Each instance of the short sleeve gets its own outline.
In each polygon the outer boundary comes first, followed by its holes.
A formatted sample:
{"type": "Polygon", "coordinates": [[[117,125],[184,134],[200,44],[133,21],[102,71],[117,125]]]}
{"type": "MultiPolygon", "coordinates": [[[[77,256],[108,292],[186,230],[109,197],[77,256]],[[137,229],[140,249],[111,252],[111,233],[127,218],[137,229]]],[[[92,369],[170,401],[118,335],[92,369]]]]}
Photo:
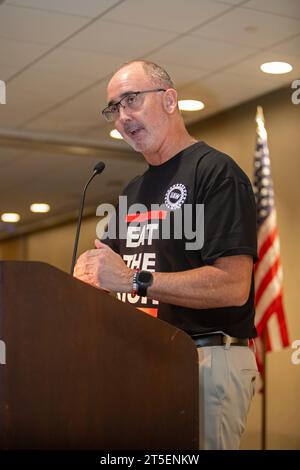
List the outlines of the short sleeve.
{"type": "Polygon", "coordinates": [[[202,200],[204,204],[204,243],[201,252],[202,259],[205,264],[210,264],[220,257],[235,255],[251,255],[257,262],[257,239],[256,216],[256,205],[254,196],[250,182],[238,178],[228,177],[227,178],[217,179],[214,183],[208,190],[202,200]]]}

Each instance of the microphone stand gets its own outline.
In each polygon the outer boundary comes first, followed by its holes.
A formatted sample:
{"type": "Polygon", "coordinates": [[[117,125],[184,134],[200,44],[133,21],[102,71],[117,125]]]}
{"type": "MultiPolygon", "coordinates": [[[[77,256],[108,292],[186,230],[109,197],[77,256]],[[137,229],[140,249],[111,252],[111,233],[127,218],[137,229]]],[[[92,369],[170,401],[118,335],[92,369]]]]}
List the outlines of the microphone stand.
{"type": "Polygon", "coordinates": [[[73,252],[71,267],[70,274],[73,275],[76,261],[78,245],[79,237],[80,233],[81,223],[84,205],[85,199],[86,191],[90,183],[95,176],[103,171],[105,167],[105,165],[103,162],[99,162],[94,168],[94,172],[93,173],[87,182],[84,188],[84,190],[81,197],[80,210],[77,224],[77,228],[76,233],[74,245],[73,252]]]}

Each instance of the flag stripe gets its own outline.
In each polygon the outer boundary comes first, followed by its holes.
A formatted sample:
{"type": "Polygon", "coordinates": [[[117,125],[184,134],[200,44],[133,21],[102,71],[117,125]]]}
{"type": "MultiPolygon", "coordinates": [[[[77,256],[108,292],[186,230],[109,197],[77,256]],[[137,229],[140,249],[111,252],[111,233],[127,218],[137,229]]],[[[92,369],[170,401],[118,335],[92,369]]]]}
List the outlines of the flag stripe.
{"type": "Polygon", "coordinates": [[[276,226],[276,212],[273,208],[270,213],[267,219],[266,218],[267,223],[263,225],[258,228],[258,250],[259,252],[262,245],[263,245],[266,239],[272,231],[276,226]]]}
{"type": "Polygon", "coordinates": [[[263,330],[266,326],[269,319],[271,315],[275,313],[281,309],[282,295],[282,291],[280,291],[276,297],[274,299],[268,306],[264,311],[264,314],[256,325],[257,329],[259,335],[261,335],[263,330]]]}
{"type": "Polygon", "coordinates": [[[255,303],[258,304],[264,292],[267,288],[268,286],[276,276],[279,268],[280,266],[280,261],[278,257],[275,262],[271,265],[269,269],[261,281],[255,295],[255,303]]]}
{"type": "Polygon", "coordinates": [[[263,259],[266,254],[270,249],[275,242],[275,239],[279,246],[277,227],[274,227],[274,228],[269,234],[264,241],[264,242],[260,248],[259,247],[258,256],[259,260],[256,264],[255,268],[257,270],[261,260],[263,259]]]}
{"type": "Polygon", "coordinates": [[[278,295],[282,292],[282,287],[281,268],[279,267],[276,275],[269,284],[261,296],[259,301],[256,305],[256,324],[259,324],[262,320],[264,316],[266,316],[269,306],[272,304],[273,300],[276,300],[278,295]]]}
{"type": "Polygon", "coordinates": [[[281,336],[283,347],[288,347],[290,344],[288,333],[287,325],[285,317],[285,315],[283,307],[283,300],[281,296],[280,298],[280,302],[277,309],[277,316],[280,328],[281,336]]]}
{"type": "Polygon", "coordinates": [[[265,255],[264,258],[257,263],[257,268],[255,272],[255,290],[257,291],[259,288],[262,281],[269,269],[275,262],[278,257],[279,259],[279,242],[278,237],[274,242],[274,244],[270,247],[268,251],[265,255]]]}

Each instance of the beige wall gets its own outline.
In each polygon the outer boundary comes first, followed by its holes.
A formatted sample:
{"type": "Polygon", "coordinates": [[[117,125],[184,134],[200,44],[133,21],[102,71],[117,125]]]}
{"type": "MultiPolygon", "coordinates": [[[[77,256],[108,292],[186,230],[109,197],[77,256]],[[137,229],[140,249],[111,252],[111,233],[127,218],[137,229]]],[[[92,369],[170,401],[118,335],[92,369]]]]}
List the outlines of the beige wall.
{"type": "MultiPolygon", "coordinates": [[[[299,214],[300,192],[300,143],[299,139],[300,121],[300,105],[296,106],[291,103],[291,89],[284,89],[255,100],[206,120],[193,127],[191,131],[194,136],[231,155],[252,178],[253,153],[255,144],[255,117],[256,107],[259,103],[264,109],[269,139],[269,145],[281,243],[281,256],[284,272],[285,303],[291,340],[300,338],[300,316],[298,312],[298,291],[300,256],[298,241],[300,237],[300,219],[299,214]]],[[[268,447],[273,449],[278,448],[300,448],[300,402],[298,395],[300,388],[300,366],[291,365],[291,348],[281,352],[268,354],[268,447]]],[[[75,229],[75,224],[68,224],[32,234],[21,238],[0,243],[0,259],[24,259],[45,261],[67,271],[70,267],[75,229]]],[[[248,426],[242,442],[242,448],[260,448],[260,429],[261,395],[256,395],[249,417],[248,426]]],[[[84,219],[80,240],[79,253],[93,246],[97,222],[96,218],[84,219]]]]}
{"type": "MultiPolygon", "coordinates": [[[[27,242],[27,256],[29,260],[43,261],[56,266],[65,271],[69,271],[71,264],[76,227],[75,223],[72,224],[64,225],[30,235],[27,242]]],[[[83,220],[78,247],[78,255],[87,249],[94,248],[94,240],[96,237],[96,226],[98,221],[96,217],[92,217],[83,220]]]]}

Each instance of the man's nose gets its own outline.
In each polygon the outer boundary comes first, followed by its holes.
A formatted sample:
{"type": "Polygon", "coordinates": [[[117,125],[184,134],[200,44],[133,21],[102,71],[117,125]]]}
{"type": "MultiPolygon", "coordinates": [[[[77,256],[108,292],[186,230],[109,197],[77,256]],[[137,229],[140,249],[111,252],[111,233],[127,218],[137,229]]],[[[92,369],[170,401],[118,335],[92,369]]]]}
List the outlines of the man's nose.
{"type": "Polygon", "coordinates": [[[128,112],[128,108],[123,106],[120,103],[119,108],[119,113],[118,120],[123,123],[127,120],[130,113],[128,112]]]}

